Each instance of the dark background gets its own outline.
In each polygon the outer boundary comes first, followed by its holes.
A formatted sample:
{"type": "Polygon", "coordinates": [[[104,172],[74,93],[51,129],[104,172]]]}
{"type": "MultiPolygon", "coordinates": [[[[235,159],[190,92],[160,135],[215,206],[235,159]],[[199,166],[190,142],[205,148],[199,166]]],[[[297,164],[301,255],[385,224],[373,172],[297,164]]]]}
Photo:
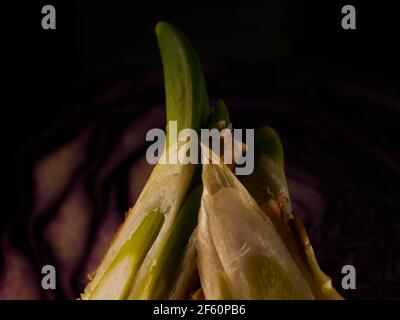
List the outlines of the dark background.
{"type": "MultiPolygon", "coordinates": [[[[335,286],[339,286],[340,272],[336,265],[358,262],[361,270],[361,291],[341,293],[350,298],[398,298],[400,294],[398,239],[394,237],[399,224],[399,188],[397,184],[399,155],[396,136],[399,119],[399,51],[397,38],[400,28],[394,5],[386,0],[378,3],[331,1],[327,2],[270,0],[257,2],[219,3],[185,6],[179,4],[159,5],[149,2],[139,4],[132,1],[93,2],[73,1],[30,1],[7,10],[6,44],[3,49],[7,57],[4,61],[8,68],[6,96],[10,94],[3,107],[4,167],[4,183],[7,187],[4,211],[1,217],[2,231],[10,230],[11,221],[21,221],[32,205],[30,181],[33,159],[64,142],[71,133],[95,116],[90,110],[94,98],[109,90],[114,84],[132,77],[140,79],[156,71],[155,81],[161,81],[161,64],[154,31],[155,23],[160,20],[171,21],[187,33],[199,54],[205,70],[210,99],[225,98],[232,110],[233,121],[240,127],[255,127],[266,124],[272,125],[282,135],[290,174],[297,179],[290,164],[295,164],[323,180],[317,187],[338,198],[326,211],[328,218],[340,211],[342,215],[332,224],[325,225],[310,237],[324,268],[334,279],[335,286]],[[78,104],[86,116],[69,126],[54,139],[43,140],[51,128],[68,118],[78,104]],[[57,30],[41,29],[41,7],[46,4],[54,4],[57,14],[57,30]],[[342,30],[341,25],[341,7],[350,3],[356,7],[357,30],[342,30]],[[344,235],[339,232],[326,239],[320,235],[330,228],[335,232],[342,227],[347,229],[344,235]],[[389,202],[381,203],[373,197],[380,192],[386,196],[389,202]],[[368,153],[358,152],[354,144],[367,146],[368,153]],[[376,226],[378,230],[376,238],[369,236],[376,226]],[[245,104],[253,105],[253,109],[242,111],[245,104]],[[287,113],[278,108],[281,104],[287,107],[287,113]],[[383,163],[375,165],[373,156],[383,163]]],[[[10,232],[16,247],[26,254],[31,254],[32,240],[26,239],[23,232],[10,232]]],[[[162,85],[156,90],[145,91],[140,98],[149,104],[163,102],[162,85]]],[[[130,204],[121,199],[121,215],[130,204]]],[[[55,297],[66,298],[67,294],[58,291],[55,297]]],[[[40,257],[36,262],[40,266],[47,258],[40,257]]],[[[79,292],[79,284],[74,284],[74,291],[79,292]]],[[[131,96],[132,101],[138,101],[137,97],[131,96]]]]}

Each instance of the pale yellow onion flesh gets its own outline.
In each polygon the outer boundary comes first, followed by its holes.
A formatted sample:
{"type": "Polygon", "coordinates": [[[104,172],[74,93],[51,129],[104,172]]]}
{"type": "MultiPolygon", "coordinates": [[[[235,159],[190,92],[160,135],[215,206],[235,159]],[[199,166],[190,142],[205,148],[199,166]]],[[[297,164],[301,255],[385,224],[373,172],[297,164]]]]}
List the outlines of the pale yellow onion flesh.
{"type": "MultiPolygon", "coordinates": [[[[103,277],[116,257],[121,248],[140,225],[146,217],[151,211],[156,209],[163,213],[165,217],[164,222],[153,246],[161,243],[164,235],[168,232],[179,210],[193,176],[195,169],[195,165],[167,164],[157,164],[140,195],[134,207],[130,209],[125,221],[121,226],[114,238],[108,250],[96,272],[94,277],[85,289],[81,297],[83,299],[92,299],[92,292],[98,285],[100,281],[107,281],[103,277]]],[[[97,291],[95,299],[109,299],[109,293],[105,289],[103,293],[97,291]]],[[[124,277],[128,277],[129,273],[125,274],[121,274],[119,279],[114,280],[117,282],[125,282],[124,277]]]]}
{"type": "Polygon", "coordinates": [[[95,300],[102,299],[112,300],[125,298],[132,283],[147,253],[158,233],[164,221],[164,215],[157,210],[153,210],[146,217],[140,225],[120,249],[119,252],[108,268],[99,282],[92,292],[90,298],[95,300]]]}
{"type": "Polygon", "coordinates": [[[177,217],[168,232],[158,239],[156,241],[146,257],[128,296],[129,299],[166,299],[170,294],[179,276],[178,272],[183,271],[180,267],[185,262],[185,250],[187,253],[188,244],[196,226],[202,191],[202,186],[198,184],[197,178],[195,179],[185,199],[177,217]]]}
{"type": "Polygon", "coordinates": [[[284,243],[271,222],[247,191],[229,169],[223,164],[203,165],[203,180],[204,188],[199,217],[198,238],[199,271],[205,299],[212,299],[230,298],[237,299],[253,299],[255,290],[265,293],[257,298],[274,299],[296,298],[301,299],[314,299],[311,289],[299,270],[284,243]],[[280,274],[275,274],[276,280],[271,279],[264,288],[264,283],[250,283],[249,277],[254,277],[255,270],[249,269],[249,263],[255,256],[270,259],[284,271],[285,281],[296,294],[288,295],[281,288],[273,287],[277,284],[281,285],[280,274]],[[256,284],[257,288],[251,287],[256,284]]]}

